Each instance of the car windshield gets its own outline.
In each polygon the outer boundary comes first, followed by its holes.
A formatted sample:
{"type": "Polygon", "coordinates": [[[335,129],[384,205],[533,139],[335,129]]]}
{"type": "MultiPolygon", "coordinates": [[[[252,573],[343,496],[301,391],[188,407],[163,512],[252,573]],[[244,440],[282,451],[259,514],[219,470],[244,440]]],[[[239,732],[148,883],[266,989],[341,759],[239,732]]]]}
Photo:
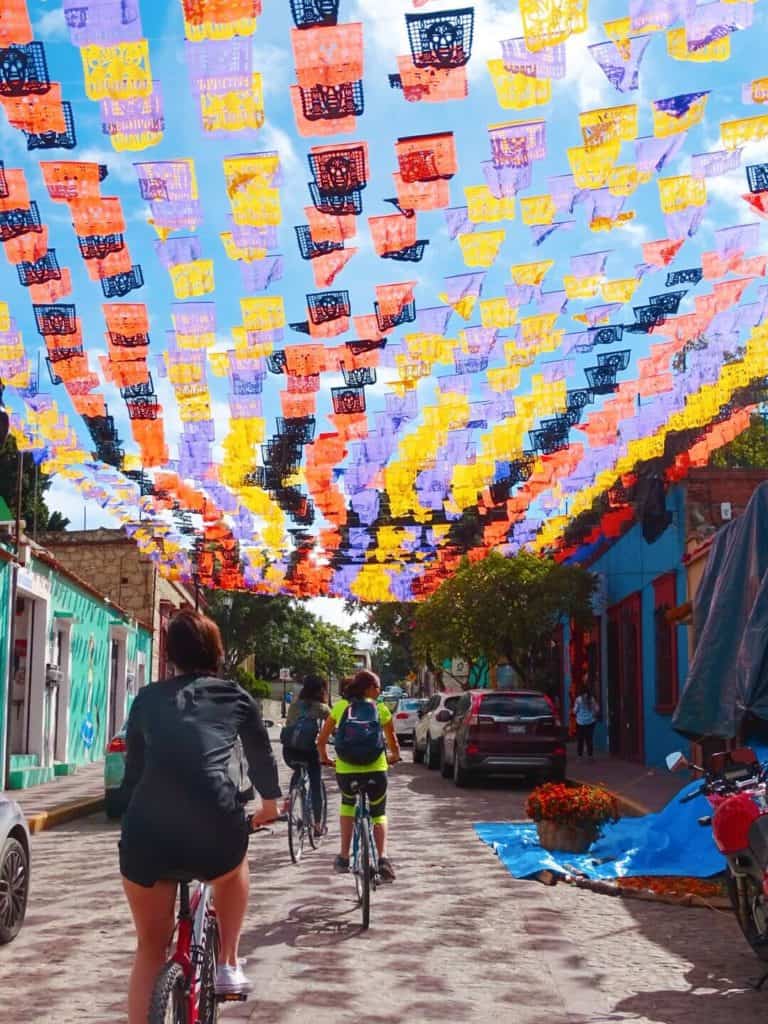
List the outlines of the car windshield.
{"type": "Polygon", "coordinates": [[[510,695],[498,694],[490,694],[483,697],[479,711],[480,714],[498,717],[517,717],[528,718],[548,716],[552,716],[552,709],[544,696],[529,694],[510,695]]]}
{"type": "Polygon", "coordinates": [[[410,699],[408,700],[401,700],[399,703],[399,710],[410,712],[418,711],[421,706],[421,701],[414,699],[410,699]]]}
{"type": "Polygon", "coordinates": [[[451,697],[446,699],[444,704],[445,708],[449,710],[454,711],[460,699],[460,695],[455,697],[451,697]]]}

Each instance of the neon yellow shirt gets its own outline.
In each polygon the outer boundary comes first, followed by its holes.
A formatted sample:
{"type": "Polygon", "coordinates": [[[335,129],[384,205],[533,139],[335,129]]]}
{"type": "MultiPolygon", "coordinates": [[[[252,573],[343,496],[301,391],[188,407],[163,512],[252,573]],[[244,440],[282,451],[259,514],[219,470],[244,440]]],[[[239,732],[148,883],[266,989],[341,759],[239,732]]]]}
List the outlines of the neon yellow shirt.
{"type": "MultiPolygon", "coordinates": [[[[335,765],[336,774],[350,774],[370,772],[387,772],[388,766],[386,752],[384,750],[374,762],[366,765],[354,765],[347,762],[337,755],[335,765]]],[[[337,728],[344,712],[351,705],[347,699],[339,699],[331,709],[330,716],[337,728]]],[[[392,713],[382,702],[377,705],[380,724],[384,727],[392,720],[392,713]]]]}

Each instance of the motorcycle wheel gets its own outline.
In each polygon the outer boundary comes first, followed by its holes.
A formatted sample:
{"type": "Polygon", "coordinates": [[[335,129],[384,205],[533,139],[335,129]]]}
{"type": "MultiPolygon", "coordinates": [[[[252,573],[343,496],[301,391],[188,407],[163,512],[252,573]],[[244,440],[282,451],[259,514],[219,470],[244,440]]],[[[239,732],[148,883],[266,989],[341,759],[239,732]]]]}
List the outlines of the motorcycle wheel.
{"type": "MultiPolygon", "coordinates": [[[[743,903],[739,895],[739,890],[734,876],[729,873],[727,877],[728,893],[736,914],[737,920],[744,936],[755,954],[761,961],[768,962],[768,926],[762,931],[755,918],[754,907],[760,893],[756,880],[749,876],[744,876],[743,903]]],[[[764,913],[768,916],[768,907],[764,907],[764,913]]]]}

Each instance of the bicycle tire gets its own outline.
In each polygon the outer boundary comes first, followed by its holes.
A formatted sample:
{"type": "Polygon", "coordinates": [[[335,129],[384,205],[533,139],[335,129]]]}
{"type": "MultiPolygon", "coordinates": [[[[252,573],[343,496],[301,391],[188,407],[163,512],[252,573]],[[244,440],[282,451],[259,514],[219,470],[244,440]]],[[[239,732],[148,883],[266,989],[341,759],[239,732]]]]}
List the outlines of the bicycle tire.
{"type": "Polygon", "coordinates": [[[313,849],[317,849],[321,844],[324,836],[327,830],[327,793],[324,782],[321,780],[322,810],[319,822],[315,820],[314,809],[310,804],[311,818],[311,826],[308,833],[310,843],[313,849]],[[320,835],[315,834],[315,824],[320,824],[322,831],[320,835]]]}
{"type": "Polygon", "coordinates": [[[370,847],[370,839],[368,830],[363,823],[360,836],[360,886],[361,890],[360,899],[362,918],[362,930],[368,930],[370,923],[371,866],[370,847]]]}
{"type": "Polygon", "coordinates": [[[171,961],[164,966],[157,978],[152,993],[148,1018],[148,1024],[188,1024],[189,1017],[188,1012],[185,974],[180,964],[171,961]]]}
{"type": "Polygon", "coordinates": [[[292,862],[296,865],[300,862],[303,850],[306,827],[302,817],[303,809],[302,790],[295,786],[290,789],[288,820],[288,830],[289,850],[292,862]]]}
{"type": "Polygon", "coordinates": [[[203,943],[203,953],[200,977],[200,987],[198,1017],[200,1024],[217,1024],[220,1017],[219,1013],[220,1005],[216,998],[215,989],[215,981],[220,945],[218,922],[214,915],[208,917],[203,943]]]}

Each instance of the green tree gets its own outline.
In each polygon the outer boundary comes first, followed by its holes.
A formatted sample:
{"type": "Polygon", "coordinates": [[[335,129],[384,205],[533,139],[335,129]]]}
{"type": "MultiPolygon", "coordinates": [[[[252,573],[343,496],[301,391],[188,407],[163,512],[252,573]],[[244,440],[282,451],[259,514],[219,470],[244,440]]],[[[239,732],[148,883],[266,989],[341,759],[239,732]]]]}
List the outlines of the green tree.
{"type": "Polygon", "coordinates": [[[417,605],[413,602],[395,602],[361,605],[354,602],[347,602],[347,612],[362,612],[366,621],[365,629],[374,634],[375,640],[372,656],[373,668],[381,677],[383,684],[400,682],[416,669],[416,659],[413,648],[413,635],[417,605]]]}
{"type": "MultiPolygon", "coordinates": [[[[37,470],[30,452],[26,453],[23,461],[21,518],[25,521],[27,533],[31,535],[35,526],[39,532],[48,529],[62,530],[69,524],[69,520],[58,512],[51,513],[45,500],[45,495],[51,486],[51,477],[37,470]]],[[[18,481],[18,448],[14,437],[10,434],[0,449],[0,495],[10,510],[12,518],[15,518],[18,481]]]]}
{"type": "Polygon", "coordinates": [[[219,625],[225,649],[225,670],[233,674],[248,657],[254,658],[254,674],[257,679],[275,680],[281,667],[289,667],[299,676],[312,672],[339,677],[350,673],[354,665],[355,638],[352,633],[325,622],[314,615],[302,604],[284,596],[272,596],[206,591],[207,612],[219,625]]]}
{"type": "Polygon", "coordinates": [[[572,618],[581,623],[587,624],[592,616],[591,599],[597,583],[593,575],[578,566],[563,565],[523,551],[511,559],[493,552],[481,562],[464,561],[455,574],[441,585],[436,592],[417,609],[414,636],[415,651],[434,666],[457,655],[472,664],[482,657],[494,664],[503,655],[528,685],[544,687],[548,648],[552,633],[562,618],[572,618]]]}
{"type": "Polygon", "coordinates": [[[709,464],[714,467],[734,469],[744,469],[753,468],[768,469],[768,426],[761,416],[753,414],[749,427],[735,439],[712,454],[709,464]]]}
{"type": "Polygon", "coordinates": [[[219,625],[225,650],[225,669],[231,673],[250,656],[254,655],[256,662],[256,675],[267,679],[276,677],[280,668],[281,654],[281,640],[292,610],[292,603],[289,597],[206,591],[205,597],[209,616],[219,625]]]}

